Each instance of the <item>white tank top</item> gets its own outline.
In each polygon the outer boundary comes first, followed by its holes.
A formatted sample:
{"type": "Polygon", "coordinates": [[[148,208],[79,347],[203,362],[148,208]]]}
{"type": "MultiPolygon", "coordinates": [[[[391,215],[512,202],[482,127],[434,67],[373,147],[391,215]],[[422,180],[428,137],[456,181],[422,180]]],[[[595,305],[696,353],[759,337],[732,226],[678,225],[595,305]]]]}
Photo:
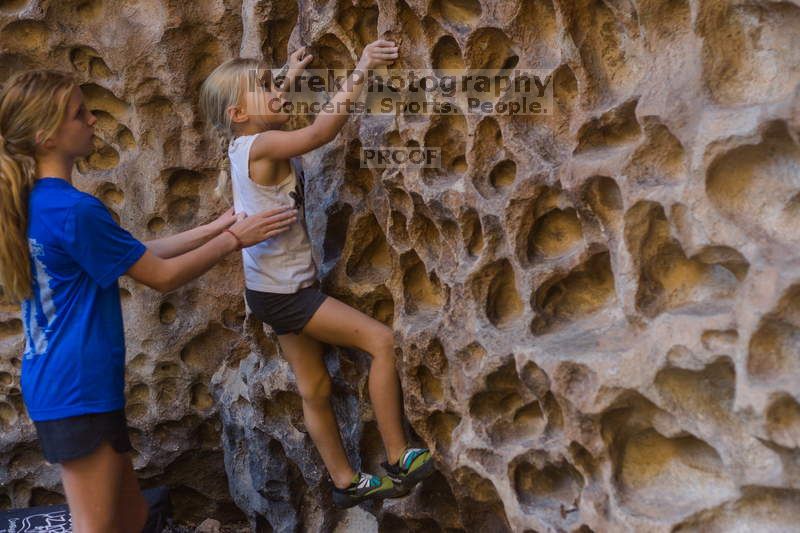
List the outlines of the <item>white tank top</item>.
{"type": "Polygon", "coordinates": [[[231,168],[231,178],[235,211],[245,213],[250,216],[265,210],[270,210],[283,206],[298,206],[298,220],[285,232],[242,250],[246,288],[256,291],[289,294],[311,285],[316,281],[317,270],[313,260],[310,242],[307,233],[304,214],[304,196],[302,176],[298,176],[295,161],[290,161],[290,174],[278,184],[269,186],[259,184],[251,180],[249,172],[249,152],[257,134],[237,137],[231,141],[228,151],[231,168]]]}

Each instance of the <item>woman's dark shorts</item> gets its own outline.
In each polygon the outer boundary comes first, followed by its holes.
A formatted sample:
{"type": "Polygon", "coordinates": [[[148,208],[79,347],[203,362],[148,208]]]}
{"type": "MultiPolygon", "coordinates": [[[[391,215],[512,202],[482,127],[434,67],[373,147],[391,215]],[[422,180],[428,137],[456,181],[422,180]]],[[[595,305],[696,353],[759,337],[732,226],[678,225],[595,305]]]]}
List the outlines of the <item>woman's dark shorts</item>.
{"type": "Polygon", "coordinates": [[[124,410],[119,410],[111,412],[89,414],[48,421],[34,422],[37,431],[40,444],[46,459],[51,464],[60,463],[89,455],[98,448],[103,441],[107,440],[115,451],[119,453],[124,453],[133,450],[130,440],[124,410]]]}
{"type": "Polygon", "coordinates": [[[327,297],[319,288],[319,282],[315,282],[312,286],[301,289],[297,292],[290,294],[271,293],[255,291],[249,289],[245,289],[245,297],[249,308],[257,319],[270,325],[278,336],[290,333],[299,334],[327,297]]]}

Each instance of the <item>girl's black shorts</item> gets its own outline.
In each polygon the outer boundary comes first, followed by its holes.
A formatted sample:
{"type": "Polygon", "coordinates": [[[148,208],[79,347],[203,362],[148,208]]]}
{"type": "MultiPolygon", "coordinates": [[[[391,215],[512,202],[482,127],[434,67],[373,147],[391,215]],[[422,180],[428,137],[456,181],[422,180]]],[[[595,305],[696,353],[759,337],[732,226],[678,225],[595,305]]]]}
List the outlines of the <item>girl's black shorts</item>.
{"type": "Polygon", "coordinates": [[[47,461],[52,464],[64,462],[89,455],[98,448],[103,441],[107,440],[115,451],[119,453],[124,453],[133,450],[130,440],[124,410],[110,412],[89,414],[48,421],[34,422],[42,450],[47,461]]]}
{"type": "Polygon", "coordinates": [[[245,297],[249,308],[257,319],[270,325],[278,336],[290,333],[299,334],[327,297],[320,289],[318,281],[311,286],[301,289],[294,293],[286,294],[262,292],[245,289],[245,297]]]}

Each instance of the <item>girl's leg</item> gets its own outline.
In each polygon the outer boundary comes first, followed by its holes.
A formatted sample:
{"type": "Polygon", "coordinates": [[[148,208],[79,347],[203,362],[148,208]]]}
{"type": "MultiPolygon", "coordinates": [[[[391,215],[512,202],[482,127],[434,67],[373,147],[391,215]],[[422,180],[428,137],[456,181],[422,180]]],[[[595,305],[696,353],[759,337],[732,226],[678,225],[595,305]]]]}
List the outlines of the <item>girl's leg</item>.
{"type": "Polygon", "coordinates": [[[330,402],[331,388],[331,380],[323,360],[323,345],[304,334],[287,334],[277,336],[285,358],[289,363],[295,375],[302,402],[305,424],[335,485],[339,488],[346,488],[351,482],[355,473],[348,460],[342,443],[338,425],[330,402]]]}
{"type": "Polygon", "coordinates": [[[380,322],[341,302],[328,296],[304,328],[303,333],[325,343],[359,349],[370,354],[372,359],[369,375],[369,391],[378,426],[387,454],[387,458],[390,463],[396,462],[408,445],[402,427],[401,399],[400,384],[395,365],[394,342],[392,330],[380,322]]]}
{"type": "Polygon", "coordinates": [[[136,484],[134,493],[130,478],[136,481],[128,455],[116,452],[106,440],[93,452],[87,456],[64,462],[61,471],[62,482],[64,487],[75,533],[115,532],[126,533],[140,532],[146,521],[148,508],[136,484]],[[125,506],[125,513],[120,512],[125,506]]]}

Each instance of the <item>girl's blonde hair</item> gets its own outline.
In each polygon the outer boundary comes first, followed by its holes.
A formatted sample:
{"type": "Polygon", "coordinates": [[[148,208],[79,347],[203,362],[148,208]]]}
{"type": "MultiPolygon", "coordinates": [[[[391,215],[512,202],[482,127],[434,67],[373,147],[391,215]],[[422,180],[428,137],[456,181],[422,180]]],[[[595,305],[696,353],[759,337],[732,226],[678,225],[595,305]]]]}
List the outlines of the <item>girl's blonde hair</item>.
{"type": "Polygon", "coordinates": [[[201,86],[199,98],[199,105],[203,114],[211,127],[220,137],[220,144],[224,155],[215,193],[230,203],[232,203],[230,181],[230,164],[227,157],[227,146],[232,137],[231,115],[227,112],[229,107],[239,105],[244,94],[247,89],[247,84],[252,82],[251,72],[269,68],[260,60],[248,58],[234,58],[218,66],[206,79],[201,86]]]}
{"type": "Polygon", "coordinates": [[[54,134],[62,122],[72,90],[76,85],[75,80],[67,73],[48,70],[31,70],[15,74],[6,81],[0,93],[0,282],[5,299],[16,303],[30,296],[32,282],[27,234],[28,218],[28,198],[36,178],[35,148],[54,134]]]}

